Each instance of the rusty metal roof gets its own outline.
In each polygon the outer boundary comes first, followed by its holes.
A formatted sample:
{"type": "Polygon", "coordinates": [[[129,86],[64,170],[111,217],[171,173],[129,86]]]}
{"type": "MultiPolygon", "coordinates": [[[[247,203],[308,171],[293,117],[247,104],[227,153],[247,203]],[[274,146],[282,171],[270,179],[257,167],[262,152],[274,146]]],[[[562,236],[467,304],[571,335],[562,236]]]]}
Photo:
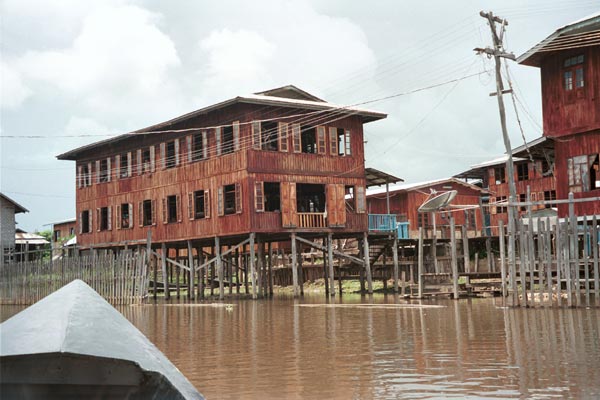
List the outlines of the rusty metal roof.
{"type": "Polygon", "coordinates": [[[366,182],[367,189],[368,187],[385,185],[386,183],[390,184],[391,183],[404,182],[404,180],[395,176],[389,174],[374,168],[365,168],[366,182]]]}

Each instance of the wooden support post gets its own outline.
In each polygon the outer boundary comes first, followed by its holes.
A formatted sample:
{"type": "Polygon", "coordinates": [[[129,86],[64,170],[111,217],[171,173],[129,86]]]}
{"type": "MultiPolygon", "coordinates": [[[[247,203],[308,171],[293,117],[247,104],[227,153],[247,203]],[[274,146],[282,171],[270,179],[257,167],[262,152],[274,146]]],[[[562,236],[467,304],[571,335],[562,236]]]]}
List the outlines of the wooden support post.
{"type": "Polygon", "coordinates": [[[398,282],[399,278],[399,273],[398,250],[398,239],[397,230],[395,230],[394,234],[392,247],[393,259],[393,265],[394,293],[398,294],[399,290],[399,286],[398,282]]]}
{"type": "Polygon", "coordinates": [[[418,298],[421,299],[423,298],[423,288],[424,290],[423,274],[423,228],[419,227],[418,250],[418,298]]]}
{"type": "Polygon", "coordinates": [[[492,262],[493,253],[491,247],[491,240],[490,236],[486,236],[485,244],[486,246],[486,255],[487,271],[490,272],[495,272],[493,267],[492,262]]]}
{"type": "Polygon", "coordinates": [[[297,255],[298,259],[298,273],[299,285],[300,295],[303,296],[304,294],[304,287],[305,277],[303,264],[304,260],[302,255],[303,251],[302,244],[301,244],[297,255]]]}
{"type": "Polygon", "coordinates": [[[296,234],[291,232],[291,242],[292,274],[293,292],[295,297],[298,297],[299,293],[298,282],[298,258],[297,251],[296,234]]]}
{"type": "Polygon", "coordinates": [[[271,297],[273,294],[273,255],[272,242],[269,241],[268,244],[268,293],[271,297]]]}
{"type": "MultiPolygon", "coordinates": [[[[213,262],[209,264],[208,263],[207,268],[210,268],[210,293],[211,297],[214,296],[214,290],[215,272],[216,262],[213,262]]],[[[211,246],[211,255],[210,259],[213,259],[215,256],[215,245],[211,246]]],[[[207,272],[207,281],[209,278],[208,273],[208,269],[207,272]]]]}
{"type": "Polygon", "coordinates": [[[257,239],[257,272],[258,290],[259,296],[263,297],[265,295],[264,286],[264,243],[259,236],[257,239]]]}
{"type": "Polygon", "coordinates": [[[552,267],[553,263],[552,256],[552,227],[548,216],[546,220],[545,233],[545,244],[546,271],[546,280],[548,301],[547,305],[551,306],[553,302],[552,293],[552,267]]]}
{"type": "Polygon", "coordinates": [[[431,215],[433,223],[433,231],[430,251],[431,257],[433,261],[434,268],[434,272],[439,275],[440,271],[440,270],[437,257],[437,234],[436,217],[436,213],[431,211],[431,215]]]}
{"type": "MultiPolygon", "coordinates": [[[[589,264],[589,248],[588,244],[592,244],[588,240],[588,233],[587,216],[584,215],[583,220],[583,229],[584,227],[583,236],[584,260],[584,275],[585,283],[584,281],[585,289],[585,298],[586,306],[589,307],[590,305],[590,297],[589,264]]],[[[578,278],[580,273],[577,273],[578,278]]]]}
{"type": "MultiPolygon", "coordinates": [[[[181,273],[181,269],[179,266],[175,266],[176,276],[176,299],[180,299],[181,292],[180,281],[181,273]]],[[[175,248],[176,255],[175,256],[175,260],[179,262],[179,249],[175,248]]]]}
{"type": "Polygon", "coordinates": [[[451,259],[452,271],[453,289],[454,299],[459,299],[458,282],[458,269],[457,256],[456,235],[455,224],[453,215],[450,217],[451,251],[451,259]]]}
{"type": "Polygon", "coordinates": [[[555,241],[556,263],[556,273],[557,287],[556,291],[557,297],[557,302],[559,307],[562,306],[562,269],[563,246],[562,244],[563,240],[562,234],[563,228],[561,225],[560,221],[557,221],[556,228],[555,241]]]}
{"type": "Polygon", "coordinates": [[[240,260],[240,254],[239,249],[238,247],[235,251],[235,267],[236,287],[236,294],[240,295],[240,288],[241,284],[240,277],[240,265],[241,267],[240,260]]]}
{"type": "MultiPolygon", "coordinates": [[[[330,289],[329,282],[328,259],[328,255],[325,255],[329,253],[328,247],[329,248],[327,235],[323,239],[323,241],[324,249],[320,251],[322,251],[323,267],[324,285],[326,297],[329,297],[330,289]]],[[[313,261],[313,267],[314,265],[314,259],[313,261]]]]}
{"type": "MultiPolygon", "coordinates": [[[[568,245],[566,249],[568,256],[566,265],[568,270],[567,279],[567,300],[569,308],[573,306],[573,301],[572,297],[574,288],[579,298],[579,287],[578,283],[579,279],[578,268],[577,228],[576,221],[576,217],[574,211],[574,201],[573,203],[574,196],[571,191],[569,194],[569,203],[568,207],[569,211],[568,245]],[[574,273],[577,269],[577,276],[575,281],[574,273]]],[[[579,304],[578,300],[576,304],[579,304]]]]}
{"type": "MultiPolygon", "coordinates": [[[[243,250],[242,258],[244,282],[245,290],[245,294],[249,294],[249,281],[248,277],[249,265],[249,244],[248,246],[244,245],[243,250]]],[[[253,240],[251,243],[253,244],[253,240]]]]}
{"type": "Polygon", "coordinates": [[[372,275],[370,263],[370,255],[368,237],[368,233],[364,231],[363,236],[364,256],[364,260],[366,272],[368,293],[371,294],[373,293],[373,288],[372,275]]]}
{"type": "Polygon", "coordinates": [[[464,270],[465,274],[470,272],[470,255],[469,250],[468,235],[468,231],[466,225],[462,225],[462,236],[463,250],[464,270]]]}
{"type": "Polygon", "coordinates": [[[334,297],[335,293],[334,271],[333,258],[333,238],[332,233],[328,233],[327,239],[328,259],[329,274],[330,288],[329,292],[331,297],[334,297]]]}
{"type": "MultiPolygon", "coordinates": [[[[227,267],[228,275],[227,273],[228,283],[228,291],[230,295],[233,293],[233,251],[231,251],[227,256],[227,267]]],[[[228,250],[232,249],[230,245],[228,250]]]]}
{"type": "Polygon", "coordinates": [[[168,300],[170,299],[169,281],[167,271],[166,258],[167,260],[167,251],[166,244],[163,242],[161,245],[161,265],[164,284],[164,291],[165,299],[168,300]]]}
{"type": "Polygon", "coordinates": [[[545,264],[544,260],[545,250],[545,242],[543,232],[543,223],[539,217],[537,220],[537,237],[538,253],[537,257],[538,269],[538,289],[539,303],[541,307],[543,305],[544,287],[543,280],[544,282],[544,270],[545,264]]]}
{"type": "Polygon", "coordinates": [[[250,235],[250,241],[249,245],[250,253],[249,257],[250,269],[252,281],[252,298],[257,300],[257,286],[256,288],[257,280],[255,264],[255,234],[253,231],[250,235]]]}
{"type": "Polygon", "coordinates": [[[592,221],[592,231],[593,259],[594,281],[594,286],[595,302],[596,306],[600,306],[600,286],[599,265],[598,242],[599,239],[598,234],[598,222],[595,214],[592,221]]]}
{"type": "Polygon", "coordinates": [[[194,298],[194,273],[195,269],[194,266],[193,249],[192,244],[190,240],[187,240],[188,265],[190,269],[188,273],[189,277],[188,282],[188,298],[193,301],[194,298]]]}
{"type": "Polygon", "coordinates": [[[224,277],[223,264],[221,254],[221,249],[220,238],[217,236],[215,236],[215,244],[216,259],[217,275],[219,282],[219,299],[222,300],[224,299],[224,277]]]}
{"type": "MultiPolygon", "coordinates": [[[[366,292],[365,277],[365,269],[360,267],[359,271],[359,275],[360,291],[362,295],[366,292]]],[[[363,264],[364,262],[364,246],[363,241],[361,238],[358,242],[359,250],[359,255],[362,260],[363,258],[363,264]]]]}
{"type": "Polygon", "coordinates": [[[528,263],[529,267],[530,283],[529,288],[531,296],[530,295],[531,300],[530,304],[533,308],[535,305],[535,289],[534,272],[536,264],[536,258],[534,240],[534,236],[533,221],[531,203],[530,188],[531,187],[527,186],[527,192],[526,197],[528,205],[527,206],[527,213],[529,222],[528,225],[528,233],[527,237],[528,239],[527,243],[528,247],[528,263]]]}
{"type": "Polygon", "coordinates": [[[527,293],[526,288],[527,282],[526,278],[527,276],[525,268],[525,259],[526,261],[525,252],[526,245],[524,228],[522,220],[517,221],[517,225],[519,232],[519,255],[519,279],[521,286],[522,299],[520,304],[523,308],[527,306],[527,293]]]}
{"type": "Polygon", "coordinates": [[[505,246],[504,225],[502,220],[500,218],[499,223],[499,229],[498,227],[499,239],[500,262],[501,272],[501,287],[503,299],[507,297],[507,285],[506,287],[507,280],[506,267],[505,246]]]}
{"type": "MultiPolygon", "coordinates": [[[[338,257],[338,285],[340,298],[342,296],[343,292],[343,285],[342,280],[343,282],[342,272],[343,274],[342,267],[343,262],[342,264],[343,259],[342,257],[338,257]]],[[[339,238],[337,241],[338,245],[337,246],[339,252],[343,252],[342,242],[339,238]]]]}
{"type": "MultiPolygon", "coordinates": [[[[204,290],[205,288],[204,283],[204,279],[206,267],[198,269],[198,289],[197,298],[204,299],[204,290]]],[[[198,247],[197,251],[198,255],[198,265],[202,265],[204,262],[204,258],[203,247],[198,247]]]]}

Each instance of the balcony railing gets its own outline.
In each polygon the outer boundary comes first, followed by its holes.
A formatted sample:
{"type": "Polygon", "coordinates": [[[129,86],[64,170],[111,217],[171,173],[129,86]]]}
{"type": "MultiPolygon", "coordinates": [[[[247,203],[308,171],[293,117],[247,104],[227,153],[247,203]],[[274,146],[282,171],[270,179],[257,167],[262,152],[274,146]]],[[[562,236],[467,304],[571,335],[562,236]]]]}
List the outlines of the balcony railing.
{"type": "Polygon", "coordinates": [[[376,232],[393,232],[396,228],[396,214],[368,214],[369,222],[369,231],[376,232]]]}
{"type": "Polygon", "coordinates": [[[316,213],[298,213],[298,228],[322,228],[326,227],[325,217],[325,213],[316,213]]]}

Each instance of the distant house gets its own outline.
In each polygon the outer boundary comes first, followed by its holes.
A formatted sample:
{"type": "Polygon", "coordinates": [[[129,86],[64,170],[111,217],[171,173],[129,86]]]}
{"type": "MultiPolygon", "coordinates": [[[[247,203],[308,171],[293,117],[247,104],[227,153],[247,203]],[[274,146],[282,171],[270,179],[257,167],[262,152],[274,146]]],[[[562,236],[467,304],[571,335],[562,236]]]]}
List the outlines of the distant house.
{"type": "Polygon", "coordinates": [[[52,231],[53,233],[52,238],[53,256],[57,256],[63,254],[62,247],[67,246],[76,241],[76,218],[66,220],[52,223],[52,231]]]}
{"type": "Polygon", "coordinates": [[[15,215],[19,213],[24,213],[29,211],[16,202],[0,192],[0,247],[2,258],[2,262],[11,261],[15,250],[15,240],[16,224],[15,215]]]}
{"type": "MultiPolygon", "coordinates": [[[[554,166],[554,140],[542,137],[513,149],[514,177],[518,201],[526,201],[528,188],[531,201],[546,200],[553,200],[557,198],[555,177],[553,176],[554,166]]],[[[482,186],[489,193],[489,197],[484,199],[484,203],[487,207],[483,209],[486,221],[485,225],[492,227],[493,235],[497,232],[496,228],[501,220],[506,227],[508,219],[508,209],[507,204],[509,196],[509,190],[508,177],[506,173],[506,165],[507,155],[472,166],[469,170],[456,175],[454,177],[475,180],[481,180],[482,186]]],[[[551,208],[552,205],[532,207],[534,211],[544,208],[551,208]]],[[[521,215],[527,211],[523,206],[519,211],[521,215]]]]}
{"type": "MultiPolygon", "coordinates": [[[[566,199],[569,192],[573,192],[575,199],[600,197],[600,35],[600,11],[594,14],[560,28],[517,59],[520,64],[540,68],[541,76],[544,137],[554,140],[556,163],[555,171],[556,181],[556,194],[559,199],[566,199]]],[[[575,212],[579,215],[600,215],[600,201],[590,201],[575,204],[575,212]]],[[[558,205],[558,213],[561,218],[568,215],[568,204],[558,205]]]]}
{"type": "MultiPolygon", "coordinates": [[[[418,208],[435,193],[439,194],[453,190],[459,192],[451,204],[462,206],[451,212],[449,210],[437,212],[435,224],[439,237],[449,237],[449,217],[453,214],[456,225],[466,225],[469,236],[474,237],[483,228],[482,219],[479,207],[481,195],[485,192],[482,188],[455,178],[449,178],[425,182],[396,184],[389,187],[389,206],[391,214],[395,214],[398,222],[409,222],[409,238],[418,238],[418,229],[422,227],[428,236],[432,234],[434,223],[432,213],[419,213],[418,208]]],[[[384,188],[367,190],[367,207],[369,214],[387,214],[387,196],[384,188]]]]}
{"type": "Polygon", "coordinates": [[[43,254],[41,251],[51,243],[42,236],[35,233],[29,233],[17,228],[15,235],[15,255],[14,260],[19,262],[24,261],[29,261],[41,258],[43,254]]]}

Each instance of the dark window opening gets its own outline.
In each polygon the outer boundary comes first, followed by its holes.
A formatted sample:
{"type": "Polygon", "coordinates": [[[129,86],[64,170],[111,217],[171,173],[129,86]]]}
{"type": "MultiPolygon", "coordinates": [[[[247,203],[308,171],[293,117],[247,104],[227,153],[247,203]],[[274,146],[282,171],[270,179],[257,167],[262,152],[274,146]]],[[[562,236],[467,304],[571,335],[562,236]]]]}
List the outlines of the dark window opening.
{"type": "Polygon", "coordinates": [[[507,199],[507,197],[505,196],[501,196],[496,198],[496,202],[500,204],[498,206],[497,204],[496,213],[499,214],[504,214],[508,212],[508,207],[506,203],[507,199]]]}
{"type": "Polygon", "coordinates": [[[235,184],[230,184],[232,185],[227,185],[223,187],[224,199],[224,215],[236,214],[236,197],[235,184]]]}
{"type": "Polygon", "coordinates": [[[262,150],[273,151],[279,151],[278,129],[278,124],[273,121],[262,121],[261,124],[261,134],[262,150]]]}
{"type": "Polygon", "coordinates": [[[175,141],[171,141],[166,143],[166,157],[165,164],[166,168],[172,168],[176,166],[176,154],[175,141]]]}
{"type": "MultiPolygon", "coordinates": [[[[522,193],[520,194],[519,195],[519,202],[525,202],[527,201],[527,197],[526,194],[522,193]]],[[[527,207],[525,206],[520,206],[520,211],[526,211],[527,209],[527,207]]]]}
{"type": "Polygon", "coordinates": [[[82,233],[87,233],[91,232],[90,219],[90,211],[88,210],[84,210],[86,211],[83,211],[81,215],[82,215],[80,223],[81,223],[81,229],[82,233]]]}
{"type": "Polygon", "coordinates": [[[125,178],[129,177],[129,165],[127,152],[118,156],[120,157],[119,162],[119,166],[120,172],[119,170],[119,175],[121,178],[125,178]]]}
{"type": "Polygon", "coordinates": [[[234,149],[234,147],[233,126],[226,126],[222,128],[222,154],[228,154],[233,153],[234,149]]]}
{"type": "Polygon", "coordinates": [[[75,234],[75,230],[72,226],[69,231],[69,235],[72,236],[75,234]]]}
{"type": "Polygon", "coordinates": [[[345,186],[345,198],[346,210],[350,212],[356,212],[355,191],[354,186],[345,186]]]}
{"type": "Polygon", "coordinates": [[[144,200],[143,203],[143,226],[151,226],[153,221],[152,220],[152,213],[153,215],[152,208],[152,201],[150,200],[144,200]]]}
{"type": "Polygon", "coordinates": [[[205,194],[204,190],[199,190],[194,192],[194,219],[200,219],[205,218],[206,214],[205,213],[205,194]]]}
{"type": "Polygon", "coordinates": [[[567,165],[569,185],[569,190],[575,193],[582,192],[586,192],[600,188],[599,154],[592,154],[576,156],[567,159],[567,165]]]}
{"type": "Polygon", "coordinates": [[[591,165],[589,170],[590,182],[590,190],[600,189],[600,164],[599,155],[590,156],[591,160],[592,158],[591,165]]]}
{"type": "Polygon", "coordinates": [[[100,160],[100,161],[99,182],[104,183],[104,182],[108,182],[109,178],[108,164],[108,160],[106,159],[105,159],[100,160]]]}
{"type": "Polygon", "coordinates": [[[317,153],[317,148],[316,127],[302,127],[301,134],[301,145],[302,153],[306,153],[315,154],[317,153]]]}
{"type": "Polygon", "coordinates": [[[342,156],[347,155],[351,155],[351,154],[350,131],[342,128],[337,128],[338,146],[338,155],[342,156]]]}
{"type": "Polygon", "coordinates": [[[298,212],[315,213],[321,213],[325,212],[325,186],[316,184],[297,184],[297,208],[298,212]]]}
{"type": "Polygon", "coordinates": [[[193,135],[192,146],[192,155],[191,157],[192,161],[198,161],[203,159],[204,157],[203,136],[204,135],[200,133],[198,134],[193,135]]]}
{"type": "Polygon", "coordinates": [[[265,211],[272,212],[280,211],[281,207],[280,202],[280,182],[264,182],[264,193],[265,211]]]}
{"type": "Polygon", "coordinates": [[[543,176],[547,176],[551,170],[551,167],[549,163],[546,159],[543,159],[541,163],[541,172],[543,176]]]}
{"type": "Polygon", "coordinates": [[[528,180],[529,178],[529,174],[528,165],[527,163],[517,164],[517,179],[520,181],[528,180]]]}
{"type": "Polygon", "coordinates": [[[178,221],[177,204],[177,197],[176,195],[172,195],[167,197],[167,222],[170,223],[176,222],[178,221]]]}
{"type": "Polygon", "coordinates": [[[147,148],[142,150],[142,169],[143,173],[150,172],[151,172],[151,159],[150,150],[151,149],[147,148]]]}
{"type": "Polygon", "coordinates": [[[55,230],[53,234],[53,240],[54,242],[58,242],[60,240],[61,236],[61,231],[59,230],[55,230]]]}
{"type": "Polygon", "coordinates": [[[132,225],[130,221],[129,206],[129,204],[125,203],[120,205],[121,223],[121,228],[126,229],[131,227],[132,225]]]}
{"type": "MultiPolygon", "coordinates": [[[[552,191],[544,191],[544,199],[545,201],[549,201],[556,200],[556,191],[554,190],[550,190],[552,191]]],[[[550,203],[549,204],[545,204],[545,208],[549,208],[556,207],[556,204],[550,203]]]]}
{"type": "Polygon", "coordinates": [[[418,227],[424,228],[430,226],[429,218],[429,214],[431,213],[426,212],[424,213],[419,213],[418,216],[418,227]]]}
{"type": "Polygon", "coordinates": [[[100,231],[108,230],[109,228],[109,214],[108,207],[101,207],[99,213],[99,225],[100,231]]]}
{"type": "Polygon", "coordinates": [[[506,182],[505,168],[503,167],[496,167],[495,169],[494,167],[495,183],[496,185],[501,184],[506,182]]]}
{"type": "Polygon", "coordinates": [[[83,181],[83,185],[84,187],[89,186],[91,186],[91,171],[89,165],[85,164],[87,165],[83,165],[82,169],[82,173],[83,177],[82,176],[83,181]]]}

